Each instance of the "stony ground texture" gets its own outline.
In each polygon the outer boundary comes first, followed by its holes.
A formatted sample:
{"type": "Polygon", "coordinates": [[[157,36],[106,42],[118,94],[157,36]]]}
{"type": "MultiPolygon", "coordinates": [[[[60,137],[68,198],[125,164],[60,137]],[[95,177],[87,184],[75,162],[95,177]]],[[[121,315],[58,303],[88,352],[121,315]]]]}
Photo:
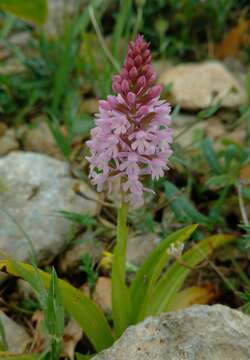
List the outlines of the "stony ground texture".
{"type": "Polygon", "coordinates": [[[221,305],[209,306],[201,306],[197,305],[181,311],[161,315],[160,317],[147,319],[141,324],[128,328],[122,338],[115,343],[113,347],[94,357],[95,360],[159,360],[250,360],[250,318],[237,310],[233,310],[221,305]]]}

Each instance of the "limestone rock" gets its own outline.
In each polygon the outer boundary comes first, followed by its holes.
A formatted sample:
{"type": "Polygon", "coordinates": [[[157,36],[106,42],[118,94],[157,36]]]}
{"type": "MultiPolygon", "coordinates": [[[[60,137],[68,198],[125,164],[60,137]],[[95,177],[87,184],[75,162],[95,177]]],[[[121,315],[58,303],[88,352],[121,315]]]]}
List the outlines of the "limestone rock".
{"type": "Polygon", "coordinates": [[[51,156],[55,157],[59,159],[63,159],[63,156],[59,149],[55,140],[48,126],[45,122],[39,122],[35,127],[31,128],[27,128],[23,130],[22,139],[23,145],[25,150],[47,154],[51,156]]]}
{"type": "Polygon", "coordinates": [[[207,61],[202,63],[196,63],[182,64],[171,68],[162,73],[159,78],[159,83],[165,85],[172,83],[171,95],[173,103],[178,104],[184,109],[190,110],[205,109],[220,100],[223,107],[232,108],[240,106],[246,103],[247,99],[245,92],[238,81],[234,77],[225,67],[223,64],[217,61],[207,61]]]}
{"type": "Polygon", "coordinates": [[[7,350],[10,352],[17,353],[23,353],[25,350],[28,344],[31,340],[30,336],[27,333],[25,329],[10,318],[3,313],[5,312],[0,311],[0,320],[3,326],[4,332],[5,337],[8,348],[7,350]]]}
{"type": "Polygon", "coordinates": [[[16,259],[25,260],[29,260],[30,246],[28,243],[27,236],[29,237],[36,252],[39,259],[47,259],[58,254],[68,237],[71,226],[71,222],[56,213],[57,211],[62,210],[92,215],[95,215],[97,211],[97,195],[83,182],[72,178],[70,174],[69,165],[65,162],[51,158],[45,155],[25,152],[13,152],[5,157],[0,158],[0,169],[1,179],[6,186],[4,190],[0,193],[1,214],[0,219],[0,249],[16,259]],[[89,200],[78,195],[75,191],[75,187],[80,187],[82,192],[89,200]],[[3,209],[8,212],[10,216],[1,211],[3,209]]]}
{"type": "Polygon", "coordinates": [[[180,311],[160,315],[159,317],[149,318],[137,325],[129,327],[122,337],[109,349],[94,357],[93,360],[125,360],[129,359],[138,360],[233,360],[237,359],[244,360],[250,360],[250,318],[239,311],[231,309],[222,305],[206,306],[197,305],[190,308],[180,311]]]}

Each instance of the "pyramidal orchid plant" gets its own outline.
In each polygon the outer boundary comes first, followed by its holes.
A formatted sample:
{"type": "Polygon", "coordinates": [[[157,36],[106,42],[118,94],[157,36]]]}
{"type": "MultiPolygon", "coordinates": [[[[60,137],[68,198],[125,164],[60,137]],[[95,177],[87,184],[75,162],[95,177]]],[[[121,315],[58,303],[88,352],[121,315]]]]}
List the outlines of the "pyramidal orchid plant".
{"type": "Polygon", "coordinates": [[[117,242],[114,252],[112,270],[112,308],[114,324],[117,335],[121,335],[128,325],[131,312],[129,296],[125,278],[126,266],[126,253],[128,233],[127,222],[128,207],[137,208],[144,204],[144,191],[153,191],[144,187],[143,180],[148,175],[154,180],[164,175],[164,171],[168,169],[168,162],[172,151],[170,147],[172,140],[170,106],[165,100],[160,100],[161,86],[156,84],[156,73],[152,67],[152,60],[150,46],[144,39],[142,35],[138,35],[135,41],[129,43],[125,61],[120,74],[113,76],[112,87],[116,95],[109,95],[106,100],[99,100],[99,111],[95,119],[95,126],[91,132],[91,138],[87,143],[91,154],[87,158],[90,164],[90,177],[99,192],[107,189],[110,193],[115,189],[117,193],[117,182],[121,201],[118,210],[117,233],[117,242]]]}

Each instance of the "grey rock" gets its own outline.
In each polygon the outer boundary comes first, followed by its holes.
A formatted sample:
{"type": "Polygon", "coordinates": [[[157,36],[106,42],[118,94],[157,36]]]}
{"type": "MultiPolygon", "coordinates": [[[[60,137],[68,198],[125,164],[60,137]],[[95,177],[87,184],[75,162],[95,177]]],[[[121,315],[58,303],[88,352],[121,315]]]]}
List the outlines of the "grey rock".
{"type": "Polygon", "coordinates": [[[0,158],[0,174],[2,183],[5,184],[5,188],[0,194],[0,249],[16,259],[25,260],[29,259],[30,248],[24,230],[30,239],[39,259],[47,259],[58,254],[63,246],[68,237],[71,226],[70,222],[56,213],[57,211],[62,210],[92,215],[95,215],[97,211],[97,195],[84,182],[71,178],[69,166],[66,162],[55,159],[45,155],[25,152],[14,152],[4,157],[0,158]],[[78,195],[75,190],[77,187],[88,199],[78,195]],[[5,213],[8,212],[10,216],[5,213]]]}
{"type": "Polygon", "coordinates": [[[180,311],[160,315],[159,317],[149,318],[137,325],[129,327],[122,337],[109,349],[94,357],[93,360],[123,360],[127,359],[140,360],[233,360],[237,359],[244,360],[250,360],[250,318],[239,311],[221,305],[207,306],[197,305],[190,308],[180,311]]]}
{"type": "Polygon", "coordinates": [[[3,313],[4,312],[0,311],[0,320],[3,326],[6,343],[9,352],[16,353],[23,353],[30,342],[31,340],[30,336],[27,333],[25,329],[3,313]]]}
{"type": "Polygon", "coordinates": [[[63,33],[63,32],[65,25],[65,19],[67,19],[75,13],[78,6],[77,7],[78,1],[76,0],[70,0],[72,1],[64,0],[48,0],[48,16],[44,29],[50,36],[56,36],[63,33]]]}
{"type": "Polygon", "coordinates": [[[171,101],[176,104],[178,104],[184,109],[191,110],[204,109],[219,101],[220,101],[222,106],[228,108],[234,108],[245,104],[247,100],[246,93],[240,84],[236,79],[226,68],[223,64],[217,61],[208,61],[201,63],[182,64],[168,69],[160,75],[159,82],[165,85],[172,83],[171,94],[171,101]]]}
{"type": "Polygon", "coordinates": [[[139,235],[130,237],[128,241],[127,254],[127,260],[133,264],[138,266],[142,264],[142,263],[145,259],[155,248],[159,243],[160,239],[156,234],[152,233],[148,233],[148,234],[139,235]]]}

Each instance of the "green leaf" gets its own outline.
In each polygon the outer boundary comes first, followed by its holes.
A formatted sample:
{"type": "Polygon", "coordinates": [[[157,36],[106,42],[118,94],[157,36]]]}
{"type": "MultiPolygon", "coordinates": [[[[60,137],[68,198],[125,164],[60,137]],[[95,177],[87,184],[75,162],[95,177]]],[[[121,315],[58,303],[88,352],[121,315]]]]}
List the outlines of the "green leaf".
{"type": "Polygon", "coordinates": [[[206,216],[205,216],[198,211],[187,197],[181,194],[180,190],[172,183],[166,180],[165,185],[165,192],[166,196],[170,203],[171,208],[175,214],[177,219],[183,222],[191,221],[194,222],[201,224],[208,225],[210,224],[210,219],[206,216]]]}
{"type": "Polygon", "coordinates": [[[65,136],[61,130],[60,125],[56,118],[50,113],[49,112],[49,117],[46,118],[46,121],[49,128],[56,141],[57,144],[60,149],[65,157],[65,158],[69,158],[71,150],[71,143],[70,139],[66,136],[65,136]]]}
{"type": "Polygon", "coordinates": [[[163,268],[166,264],[168,257],[167,250],[171,244],[182,243],[186,241],[192,234],[196,229],[198,225],[190,225],[171,234],[159,244],[155,250],[148,256],[142,265],[137,273],[133,282],[131,286],[130,293],[131,291],[132,311],[131,322],[136,323],[142,312],[142,305],[155,283],[163,268]]]}
{"type": "Polygon", "coordinates": [[[66,211],[65,210],[61,210],[56,212],[57,213],[67,219],[73,222],[80,224],[84,226],[89,227],[97,225],[97,221],[92,217],[90,215],[86,214],[79,213],[66,211]]]}
{"type": "Polygon", "coordinates": [[[6,341],[5,331],[1,318],[0,320],[0,351],[7,351],[8,349],[8,345],[6,341]]]}
{"type": "Polygon", "coordinates": [[[76,360],[88,360],[95,356],[96,355],[91,354],[93,355],[85,355],[78,353],[74,354],[76,355],[76,360]]]}
{"type": "MultiPolygon", "coordinates": [[[[229,171],[230,167],[231,164],[233,159],[237,158],[238,150],[236,145],[234,144],[230,144],[226,147],[225,154],[225,162],[224,169],[225,167],[225,172],[229,171]]],[[[239,166],[240,168],[240,164],[239,162],[239,166]]]]}
{"type": "Polygon", "coordinates": [[[43,24],[46,20],[48,11],[47,6],[47,0],[24,0],[26,1],[20,0],[0,0],[0,9],[11,13],[21,18],[32,21],[33,22],[39,24],[43,24]]]}
{"type": "Polygon", "coordinates": [[[217,188],[227,187],[234,184],[235,180],[236,179],[232,176],[228,174],[223,174],[221,175],[213,176],[206,181],[206,185],[209,187],[213,187],[217,189],[219,189],[217,188]]]}
{"type": "Polygon", "coordinates": [[[218,101],[218,102],[213,105],[212,105],[208,108],[199,112],[197,115],[199,119],[206,119],[212,116],[220,109],[221,105],[221,101],[218,101]]]}
{"type": "Polygon", "coordinates": [[[57,277],[56,272],[53,267],[52,270],[50,284],[48,292],[47,301],[44,318],[45,322],[45,325],[49,335],[51,351],[53,359],[58,359],[61,352],[63,348],[62,338],[64,333],[64,311],[63,302],[60,289],[58,285],[58,281],[57,277]]]}
{"type": "Polygon", "coordinates": [[[207,138],[202,141],[202,146],[205,157],[206,158],[211,169],[212,170],[216,173],[214,174],[221,174],[222,172],[222,168],[220,164],[217,156],[212,145],[211,139],[207,138]]]}
{"type": "MultiPolygon", "coordinates": [[[[97,305],[91,300],[81,291],[73,287],[63,280],[58,280],[58,285],[62,295],[64,306],[69,313],[82,328],[88,338],[98,352],[111,346],[114,340],[110,327],[104,315],[97,305]]],[[[35,269],[32,265],[20,262],[14,262],[8,259],[0,260],[0,269],[5,269],[10,274],[17,276],[26,276],[34,277],[35,281],[36,270],[37,270],[45,287],[48,288],[50,284],[51,276],[43,271],[35,269]],[[22,268],[22,273],[18,270],[22,268]],[[14,266],[18,263],[18,267],[14,266]]]]}
{"type": "Polygon", "coordinates": [[[183,254],[181,258],[181,262],[177,261],[172,265],[162,277],[157,284],[152,292],[147,311],[147,315],[157,315],[162,312],[171,311],[171,304],[174,303],[174,299],[177,295],[191,269],[192,268],[204,260],[216,249],[226,244],[235,240],[235,236],[230,235],[221,234],[212,236],[202,241],[183,254]]]}
{"type": "Polygon", "coordinates": [[[47,307],[45,316],[45,320],[46,326],[50,334],[56,337],[61,337],[64,333],[64,315],[63,302],[60,289],[58,285],[58,281],[56,273],[54,269],[52,269],[50,285],[48,292],[47,307]]]}
{"type": "Polygon", "coordinates": [[[23,355],[17,354],[6,352],[1,352],[0,350],[0,358],[6,360],[35,360],[39,360],[39,354],[23,355]]]}

